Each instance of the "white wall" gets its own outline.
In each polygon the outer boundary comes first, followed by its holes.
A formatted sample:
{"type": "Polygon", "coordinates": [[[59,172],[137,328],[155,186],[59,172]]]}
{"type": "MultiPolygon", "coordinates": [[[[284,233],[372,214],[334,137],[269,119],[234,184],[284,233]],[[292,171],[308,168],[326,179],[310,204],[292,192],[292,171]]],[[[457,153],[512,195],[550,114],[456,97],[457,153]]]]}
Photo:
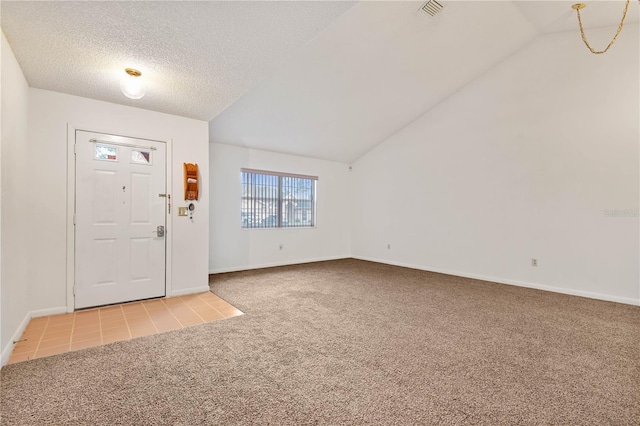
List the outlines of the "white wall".
{"type": "MultiPolygon", "coordinates": [[[[378,261],[630,303],[639,304],[639,230],[637,212],[639,205],[639,76],[638,25],[628,25],[609,53],[597,56],[588,52],[574,31],[541,37],[359,159],[354,165],[352,248],[354,256],[378,261]],[[632,217],[606,217],[605,210],[631,210],[632,217]],[[537,258],[539,267],[531,267],[531,258],[537,258]]],[[[615,29],[590,30],[590,38],[605,40],[615,29]]]]}
{"type": "Polygon", "coordinates": [[[11,341],[28,317],[27,244],[25,236],[33,224],[24,217],[24,205],[28,199],[25,192],[29,171],[27,130],[28,110],[28,85],[3,32],[0,49],[1,53],[1,184],[1,260],[0,269],[1,273],[0,290],[1,297],[0,336],[0,349],[2,353],[2,362],[6,361],[12,347],[11,341]]]}
{"type": "Polygon", "coordinates": [[[211,233],[209,249],[209,269],[212,273],[349,257],[350,253],[350,199],[351,191],[349,166],[345,164],[220,144],[210,143],[211,233]],[[247,168],[318,176],[317,191],[317,227],[304,229],[241,229],[240,214],[240,168],[247,168]],[[281,243],[284,249],[279,249],[281,243]]]}
{"type": "MultiPolygon", "coordinates": [[[[171,140],[173,153],[171,191],[174,207],[183,204],[183,162],[199,163],[202,180],[208,183],[208,122],[180,117],[32,88],[29,92],[29,167],[33,184],[28,207],[23,211],[32,227],[29,236],[29,253],[31,264],[29,275],[31,309],[38,314],[64,309],[66,305],[66,277],[67,199],[67,123],[81,129],[159,140],[171,140]]],[[[173,209],[170,217],[172,229],[172,259],[169,264],[173,295],[193,291],[206,291],[208,287],[208,260],[207,256],[209,227],[208,216],[208,187],[201,188],[201,195],[193,222],[183,217],[176,217],[177,208],[173,209]]]]}

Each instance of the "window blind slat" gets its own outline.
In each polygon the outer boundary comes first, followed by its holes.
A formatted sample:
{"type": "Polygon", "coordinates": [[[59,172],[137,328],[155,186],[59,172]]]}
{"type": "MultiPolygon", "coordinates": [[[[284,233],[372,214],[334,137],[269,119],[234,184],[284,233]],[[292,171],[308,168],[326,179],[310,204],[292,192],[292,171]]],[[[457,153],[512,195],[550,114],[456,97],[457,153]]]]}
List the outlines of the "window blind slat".
{"type": "Polygon", "coordinates": [[[310,227],[315,226],[315,193],[317,177],[270,172],[254,171],[250,169],[241,169],[241,220],[242,228],[265,228],[310,227]]]}

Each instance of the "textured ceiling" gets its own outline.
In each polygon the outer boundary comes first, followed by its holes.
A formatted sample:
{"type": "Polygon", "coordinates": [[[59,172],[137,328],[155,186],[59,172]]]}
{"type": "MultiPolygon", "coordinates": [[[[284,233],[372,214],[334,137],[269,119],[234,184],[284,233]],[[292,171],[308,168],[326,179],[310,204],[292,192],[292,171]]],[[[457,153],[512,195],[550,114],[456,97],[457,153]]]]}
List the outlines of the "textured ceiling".
{"type": "Polygon", "coordinates": [[[103,1],[78,2],[56,1],[1,1],[1,27],[7,37],[31,87],[39,88],[206,120],[212,118],[261,80],[271,67],[292,55],[351,6],[353,2],[250,2],[210,2],[138,1],[121,2],[103,1]],[[142,70],[147,87],[147,95],[139,101],[128,100],[121,93],[118,85],[126,66],[142,70]]]}
{"type": "MultiPolygon", "coordinates": [[[[584,48],[579,40],[575,13],[569,6],[577,0],[527,1],[439,0],[445,7],[435,18],[419,11],[424,1],[366,1],[358,3],[335,1],[218,1],[42,2],[1,0],[1,26],[13,49],[30,86],[210,121],[210,141],[346,162],[353,161],[539,35],[559,31],[576,31],[576,48],[584,48]],[[119,92],[119,82],[126,66],[140,68],[147,84],[147,95],[139,101],[128,100],[119,92]]],[[[587,27],[612,26],[612,36],[624,9],[624,0],[588,1],[582,17],[587,27]]],[[[637,23],[640,8],[633,0],[626,23],[637,23]]],[[[598,47],[609,40],[591,40],[598,47]]]]}

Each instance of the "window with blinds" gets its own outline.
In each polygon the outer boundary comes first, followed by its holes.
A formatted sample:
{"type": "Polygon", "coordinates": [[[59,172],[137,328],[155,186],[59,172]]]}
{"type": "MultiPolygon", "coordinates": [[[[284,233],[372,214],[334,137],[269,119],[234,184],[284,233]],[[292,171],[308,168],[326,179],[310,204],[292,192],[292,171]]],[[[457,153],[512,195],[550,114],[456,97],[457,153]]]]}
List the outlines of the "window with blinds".
{"type": "Polygon", "coordinates": [[[315,227],[316,187],[317,177],[247,169],[241,169],[241,228],[292,228],[315,227]]]}

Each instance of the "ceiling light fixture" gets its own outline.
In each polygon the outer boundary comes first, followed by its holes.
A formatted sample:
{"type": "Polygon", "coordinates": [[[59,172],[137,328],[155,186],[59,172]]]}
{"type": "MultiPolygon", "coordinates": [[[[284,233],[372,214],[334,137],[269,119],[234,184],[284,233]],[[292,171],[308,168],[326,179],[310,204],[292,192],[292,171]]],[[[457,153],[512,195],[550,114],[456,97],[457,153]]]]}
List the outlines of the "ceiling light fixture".
{"type": "Polygon", "coordinates": [[[140,77],[142,75],[140,71],[136,69],[130,68],[125,68],[126,75],[121,82],[120,87],[123,94],[127,97],[131,99],[141,99],[145,95],[146,91],[144,84],[140,77]]]}
{"type": "Polygon", "coordinates": [[[622,30],[629,6],[630,0],[627,0],[621,21],[615,34],[613,38],[609,43],[604,50],[598,51],[592,48],[587,40],[582,23],[580,10],[585,8],[587,4],[581,3],[576,3],[571,6],[572,9],[576,10],[581,36],[584,43],[592,54],[602,54],[608,51],[609,49],[614,43],[622,30]]]}

